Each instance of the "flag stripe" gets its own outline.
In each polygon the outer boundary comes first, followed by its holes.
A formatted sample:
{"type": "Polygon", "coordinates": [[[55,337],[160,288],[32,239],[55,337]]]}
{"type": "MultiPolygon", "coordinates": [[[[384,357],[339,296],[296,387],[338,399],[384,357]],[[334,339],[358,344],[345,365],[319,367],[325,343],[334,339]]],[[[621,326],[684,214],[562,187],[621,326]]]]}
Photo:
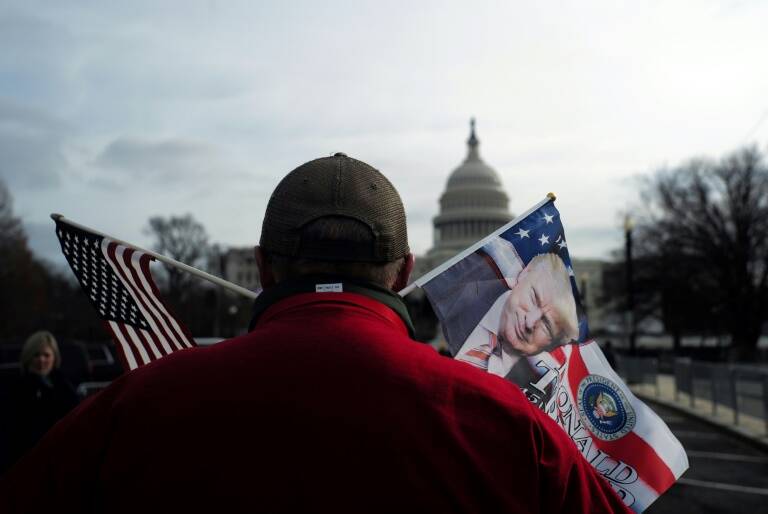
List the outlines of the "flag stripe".
{"type": "Polygon", "coordinates": [[[153,346],[157,348],[161,355],[157,358],[159,358],[164,356],[168,354],[163,353],[164,350],[162,346],[160,345],[158,337],[152,332],[147,330],[141,329],[136,330],[140,336],[147,340],[152,342],[153,346]]]}
{"type": "Polygon", "coordinates": [[[172,351],[165,341],[163,336],[159,333],[160,329],[157,325],[157,321],[147,307],[143,296],[133,281],[129,271],[125,267],[120,255],[125,248],[105,238],[103,245],[105,244],[107,249],[107,260],[136,303],[138,308],[145,320],[153,330],[153,331],[159,335],[161,341],[167,348],[169,353],[172,351]]]}
{"type": "MultiPolygon", "coordinates": [[[[154,281],[150,279],[148,286],[152,293],[150,296],[165,315],[172,325],[179,336],[179,341],[186,347],[194,347],[195,345],[193,338],[185,326],[179,324],[175,317],[170,314],[160,294],[154,281]]],[[[150,270],[150,264],[152,257],[148,255],[143,255],[140,264],[142,272],[141,277],[152,277],[150,270]]]]}
{"type": "Polygon", "coordinates": [[[562,346],[558,346],[552,351],[548,353],[558,364],[562,366],[566,361],[566,357],[562,346]]]}
{"type": "Polygon", "coordinates": [[[140,290],[136,286],[129,278],[129,274],[123,268],[125,265],[117,255],[118,250],[122,253],[123,248],[105,238],[101,246],[106,249],[107,260],[112,268],[128,290],[148,324],[159,337],[162,344],[166,346],[169,353],[173,350],[168,346],[164,336],[157,324],[157,320],[148,309],[146,305],[140,290]]]}
{"type": "Polygon", "coordinates": [[[158,335],[166,339],[166,341],[177,349],[181,349],[174,334],[169,327],[167,319],[157,309],[152,301],[153,296],[145,286],[146,282],[140,269],[136,267],[132,257],[136,253],[134,249],[118,245],[119,256],[120,264],[128,275],[129,279],[142,298],[144,304],[153,317],[158,323],[158,327],[160,331],[158,335]]]}
{"type": "Polygon", "coordinates": [[[138,276],[145,290],[150,291],[155,294],[149,294],[150,299],[153,303],[156,310],[163,316],[172,332],[174,340],[181,348],[194,346],[188,339],[173,316],[171,316],[164,304],[160,299],[156,286],[153,281],[147,281],[146,278],[151,277],[149,265],[151,259],[149,255],[143,254],[139,260],[136,255],[132,256],[132,262],[135,268],[142,271],[138,276]]]}
{"type": "MultiPolygon", "coordinates": [[[[633,466],[646,483],[658,493],[665,491],[675,482],[675,478],[668,466],[658,455],[654,449],[634,432],[630,431],[623,437],[614,441],[604,441],[596,437],[592,437],[594,445],[612,457],[623,461],[633,466]]],[[[570,358],[568,375],[572,401],[576,405],[578,386],[581,380],[589,373],[581,357],[578,345],[574,345],[570,358]]]]}
{"type": "Polygon", "coordinates": [[[554,368],[561,369],[568,361],[568,357],[571,353],[570,350],[573,344],[567,344],[569,345],[559,346],[551,352],[542,352],[533,356],[527,357],[532,366],[535,367],[535,362],[541,360],[545,362],[550,368],[554,368]]]}
{"type": "Polygon", "coordinates": [[[115,338],[120,343],[118,347],[122,350],[121,353],[126,362],[127,366],[129,370],[135,369],[138,365],[135,355],[136,355],[132,346],[125,337],[120,328],[122,324],[110,321],[108,325],[115,338]]]}
{"type": "Polygon", "coordinates": [[[160,339],[154,332],[141,329],[139,329],[139,333],[148,340],[151,340],[153,345],[157,348],[161,355],[161,357],[169,354],[174,351],[169,348],[166,352],[166,349],[161,343],[160,339]]]}
{"type": "Polygon", "coordinates": [[[117,355],[124,369],[129,370],[136,368],[136,363],[132,353],[126,352],[124,343],[118,335],[116,324],[115,322],[105,320],[103,323],[108,332],[112,334],[112,338],[116,343],[117,355]]]}
{"type": "Polygon", "coordinates": [[[116,324],[115,327],[116,333],[120,339],[124,342],[124,346],[127,350],[126,355],[131,355],[135,363],[135,368],[145,363],[140,354],[135,342],[131,339],[124,329],[124,324],[116,324]]]}
{"type": "Polygon", "coordinates": [[[133,328],[125,324],[120,324],[119,327],[121,332],[132,345],[137,353],[140,366],[151,361],[148,353],[142,341],[136,337],[136,334],[133,328]]]}
{"type": "Polygon", "coordinates": [[[136,331],[133,327],[129,325],[125,325],[125,329],[126,329],[133,340],[139,341],[142,347],[146,349],[147,353],[152,355],[146,362],[160,358],[162,356],[155,346],[153,341],[147,339],[140,331],[136,331]]]}
{"type": "Polygon", "coordinates": [[[147,277],[151,277],[148,264],[150,257],[143,254],[132,253],[130,257],[131,269],[142,290],[145,294],[153,310],[161,320],[167,336],[177,350],[186,348],[174,326],[174,318],[167,313],[161,302],[159,302],[156,294],[152,294],[154,291],[152,287],[155,283],[151,279],[147,282],[147,277]],[[141,265],[145,263],[147,264],[146,269],[141,265]]]}
{"type": "Polygon", "coordinates": [[[140,360],[140,364],[145,364],[151,361],[150,352],[151,351],[146,343],[137,336],[133,327],[126,324],[120,324],[119,327],[121,332],[131,344],[131,346],[137,354],[140,360]]]}

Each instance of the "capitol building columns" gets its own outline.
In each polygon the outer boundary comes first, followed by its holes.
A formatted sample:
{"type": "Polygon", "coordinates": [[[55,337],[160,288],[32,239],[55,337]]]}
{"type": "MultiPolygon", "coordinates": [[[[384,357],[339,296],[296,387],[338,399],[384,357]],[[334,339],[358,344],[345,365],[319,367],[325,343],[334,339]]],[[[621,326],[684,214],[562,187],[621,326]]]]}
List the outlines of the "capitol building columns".
{"type": "Polygon", "coordinates": [[[470,133],[467,143],[467,155],[463,162],[450,174],[445,189],[439,200],[439,212],[433,219],[433,247],[428,251],[426,259],[433,267],[486,236],[512,219],[512,215],[509,210],[509,198],[496,171],[482,160],[479,150],[480,142],[476,134],[475,119],[470,121],[470,133]]]}
{"type": "Polygon", "coordinates": [[[482,160],[479,149],[480,141],[477,136],[475,121],[473,118],[470,122],[470,133],[467,143],[467,155],[463,162],[450,174],[444,191],[439,198],[439,212],[433,219],[433,245],[426,254],[417,260],[416,276],[423,274],[489,234],[511,220],[513,216],[509,209],[509,198],[496,171],[482,160]]]}

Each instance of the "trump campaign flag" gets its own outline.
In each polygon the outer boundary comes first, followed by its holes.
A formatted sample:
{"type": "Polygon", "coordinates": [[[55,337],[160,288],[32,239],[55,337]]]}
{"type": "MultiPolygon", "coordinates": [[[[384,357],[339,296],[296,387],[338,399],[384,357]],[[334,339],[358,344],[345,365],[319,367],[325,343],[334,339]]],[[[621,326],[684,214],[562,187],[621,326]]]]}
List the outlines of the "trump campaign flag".
{"type": "Polygon", "coordinates": [[[545,412],[568,434],[590,464],[610,483],[627,505],[640,513],[676,481],[688,467],[687,457],[680,443],[657,415],[635,397],[610,366],[596,343],[590,339],[586,313],[582,307],[560,215],[551,194],[524,214],[420,278],[399,294],[404,295],[418,286],[424,290],[441,324],[446,341],[454,358],[516,383],[532,403],[545,412]]]}

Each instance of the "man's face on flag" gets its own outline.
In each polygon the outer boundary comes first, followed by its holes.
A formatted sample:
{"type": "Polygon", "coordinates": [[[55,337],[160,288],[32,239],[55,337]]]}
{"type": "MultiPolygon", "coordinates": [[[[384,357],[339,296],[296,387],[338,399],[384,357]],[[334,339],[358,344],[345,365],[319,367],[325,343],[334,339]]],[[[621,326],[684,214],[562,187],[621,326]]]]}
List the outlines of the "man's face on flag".
{"type": "Polygon", "coordinates": [[[578,337],[578,324],[575,304],[568,274],[561,259],[553,254],[542,254],[533,258],[520,274],[505,304],[500,321],[499,333],[503,348],[508,352],[526,355],[536,355],[554,343],[566,342],[578,337]]]}

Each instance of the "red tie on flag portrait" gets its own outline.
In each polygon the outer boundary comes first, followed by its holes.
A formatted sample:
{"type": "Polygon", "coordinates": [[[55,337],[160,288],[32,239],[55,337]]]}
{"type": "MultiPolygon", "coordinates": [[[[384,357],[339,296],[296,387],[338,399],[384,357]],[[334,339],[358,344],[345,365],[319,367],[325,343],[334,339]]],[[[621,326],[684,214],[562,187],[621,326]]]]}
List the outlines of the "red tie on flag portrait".
{"type": "Polygon", "coordinates": [[[439,320],[451,354],[458,360],[516,383],[532,403],[545,412],[567,433],[590,464],[610,483],[628,507],[640,513],[674,483],[688,467],[687,457],[682,446],[658,415],[636,398],[607,362],[596,342],[590,338],[586,314],[582,307],[560,215],[551,194],[527,212],[415,281],[399,294],[403,297],[418,286],[424,290],[439,320]]]}

